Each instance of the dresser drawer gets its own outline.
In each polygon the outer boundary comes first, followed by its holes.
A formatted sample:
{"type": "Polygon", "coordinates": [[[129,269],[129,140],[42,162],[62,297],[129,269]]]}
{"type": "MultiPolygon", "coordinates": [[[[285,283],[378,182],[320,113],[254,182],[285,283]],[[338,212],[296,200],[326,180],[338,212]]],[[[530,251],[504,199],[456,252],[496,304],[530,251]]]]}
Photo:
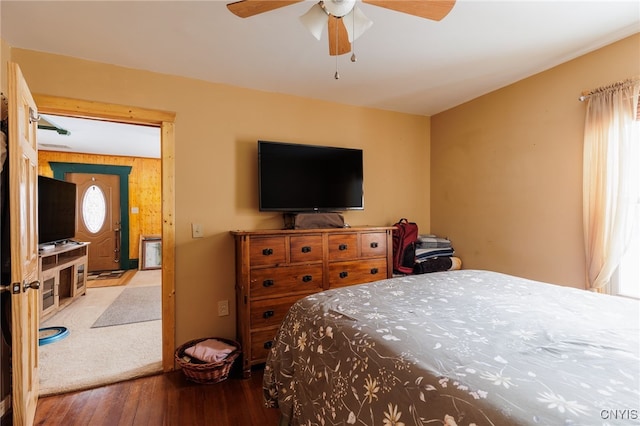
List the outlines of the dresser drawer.
{"type": "Polygon", "coordinates": [[[290,307],[303,296],[298,295],[271,299],[266,299],[250,302],[250,328],[253,329],[272,326],[278,326],[282,321],[286,315],[290,307]]]}
{"type": "Polygon", "coordinates": [[[272,329],[263,330],[255,332],[251,332],[251,340],[250,357],[251,361],[266,360],[268,353],[274,342],[278,330],[277,326],[272,329]]]}
{"type": "Polygon", "coordinates": [[[323,257],[322,235],[312,235],[310,236],[291,236],[290,241],[290,262],[295,263],[317,261],[321,261],[323,257]]]}
{"type": "Polygon", "coordinates": [[[357,257],[358,253],[358,235],[354,233],[352,234],[343,234],[329,235],[328,239],[329,245],[329,260],[353,259],[357,257]]]}
{"type": "Polygon", "coordinates": [[[365,261],[356,261],[334,262],[329,265],[329,287],[332,288],[346,286],[385,279],[387,278],[387,263],[386,259],[376,259],[365,261]]]}
{"type": "Polygon", "coordinates": [[[323,272],[322,263],[310,265],[286,266],[274,268],[255,269],[250,272],[250,283],[251,299],[269,296],[285,295],[291,293],[313,293],[321,290],[323,283],[323,272]]]}
{"type": "Polygon", "coordinates": [[[277,265],[285,262],[287,250],[285,236],[277,236],[275,237],[251,237],[250,242],[250,262],[252,266],[277,265]]]}
{"type": "Polygon", "coordinates": [[[375,257],[386,256],[387,250],[387,237],[386,233],[364,233],[360,235],[361,239],[361,257],[375,257]]]}

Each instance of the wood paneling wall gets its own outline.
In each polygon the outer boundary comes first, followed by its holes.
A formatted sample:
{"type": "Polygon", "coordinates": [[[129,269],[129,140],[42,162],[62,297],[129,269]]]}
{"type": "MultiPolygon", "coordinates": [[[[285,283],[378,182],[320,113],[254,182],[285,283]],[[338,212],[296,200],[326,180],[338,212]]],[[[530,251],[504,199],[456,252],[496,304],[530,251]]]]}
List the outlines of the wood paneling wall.
{"type": "Polygon", "coordinates": [[[161,159],[120,156],[109,156],[60,152],[39,150],[38,167],[38,173],[52,178],[53,174],[48,162],[61,162],[91,164],[129,166],[133,167],[129,176],[129,215],[130,231],[129,235],[130,253],[130,258],[138,258],[140,235],[161,235],[162,229],[161,202],[161,159]],[[131,213],[131,208],[138,207],[138,213],[131,213]]]}

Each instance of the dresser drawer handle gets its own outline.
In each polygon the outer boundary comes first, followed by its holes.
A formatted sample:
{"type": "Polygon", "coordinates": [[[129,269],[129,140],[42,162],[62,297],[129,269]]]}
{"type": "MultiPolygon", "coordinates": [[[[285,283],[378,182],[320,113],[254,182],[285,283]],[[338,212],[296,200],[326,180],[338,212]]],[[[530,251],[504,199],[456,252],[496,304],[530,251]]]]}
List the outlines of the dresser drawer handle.
{"type": "Polygon", "coordinates": [[[273,249],[269,248],[266,248],[262,250],[262,254],[265,256],[268,256],[273,254],[273,249]]]}
{"type": "Polygon", "coordinates": [[[370,245],[371,248],[377,248],[378,246],[378,242],[371,242],[370,245]]]}
{"type": "Polygon", "coordinates": [[[301,249],[301,250],[303,253],[307,253],[311,252],[312,248],[309,246],[303,246],[301,249]]]}
{"type": "Polygon", "coordinates": [[[263,318],[266,319],[267,319],[274,316],[274,311],[272,310],[268,310],[263,313],[263,318]]]}
{"type": "Polygon", "coordinates": [[[348,276],[348,272],[344,271],[342,272],[340,272],[339,277],[342,278],[346,278],[348,276]]]}
{"type": "Polygon", "coordinates": [[[341,244],[337,247],[342,251],[347,250],[348,247],[347,244],[341,244]]]}
{"type": "Polygon", "coordinates": [[[273,342],[272,341],[268,341],[266,342],[265,342],[263,346],[265,350],[266,349],[270,349],[273,345],[273,342]]]}
{"type": "Polygon", "coordinates": [[[372,268],[370,272],[372,273],[370,274],[377,274],[378,272],[378,268],[372,268]]]}
{"type": "Polygon", "coordinates": [[[307,282],[309,282],[313,280],[312,275],[305,275],[302,277],[302,281],[306,283],[307,282]]]}
{"type": "Polygon", "coordinates": [[[264,280],[263,282],[263,286],[265,287],[269,287],[274,285],[274,281],[269,279],[270,280],[264,280]]]}

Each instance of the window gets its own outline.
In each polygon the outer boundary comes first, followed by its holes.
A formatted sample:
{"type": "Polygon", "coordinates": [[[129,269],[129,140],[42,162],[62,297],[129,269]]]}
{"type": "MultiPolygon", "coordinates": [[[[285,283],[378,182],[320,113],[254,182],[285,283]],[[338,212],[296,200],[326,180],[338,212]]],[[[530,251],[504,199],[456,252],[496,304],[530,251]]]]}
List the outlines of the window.
{"type": "Polygon", "coordinates": [[[82,216],[86,227],[89,232],[94,234],[100,231],[105,223],[106,215],[106,202],[104,194],[100,187],[96,185],[92,185],[87,190],[84,195],[82,202],[82,216]]]}
{"type": "MultiPolygon", "coordinates": [[[[633,241],[629,249],[623,258],[620,265],[612,277],[612,281],[613,293],[618,295],[640,299],[640,262],[638,261],[640,258],[640,232],[636,232],[636,236],[633,241]]],[[[640,214],[638,217],[638,223],[640,223],[640,214]]]]}
{"type": "Polygon", "coordinates": [[[637,118],[640,89],[640,78],[633,78],[590,91],[585,124],[583,205],[588,288],[597,291],[634,297],[640,296],[640,275],[638,265],[640,241],[640,221],[638,217],[640,206],[640,143],[640,123],[637,118]]]}
{"type": "MultiPolygon", "coordinates": [[[[614,273],[611,280],[612,294],[640,299],[640,198],[636,207],[636,212],[634,226],[634,233],[630,245],[622,259],[620,265],[614,273]]],[[[640,184],[640,168],[634,168],[634,179],[640,184]]],[[[638,110],[638,120],[634,123],[640,133],[640,104],[638,110]]]]}

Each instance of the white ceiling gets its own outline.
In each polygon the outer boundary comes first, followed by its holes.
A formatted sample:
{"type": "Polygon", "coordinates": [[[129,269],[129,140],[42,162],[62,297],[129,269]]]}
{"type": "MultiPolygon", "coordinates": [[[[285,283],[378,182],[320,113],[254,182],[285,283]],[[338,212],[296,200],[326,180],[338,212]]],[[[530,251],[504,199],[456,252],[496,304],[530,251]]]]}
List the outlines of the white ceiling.
{"type": "Polygon", "coordinates": [[[54,130],[46,130],[39,128],[37,132],[38,147],[42,150],[107,155],[157,158],[161,157],[160,131],[159,127],[152,127],[70,117],[49,115],[42,115],[42,118],[55,127],[66,130],[70,134],[61,134],[54,130]]]}
{"type": "Polygon", "coordinates": [[[640,31],[640,2],[636,0],[504,1],[459,0],[447,17],[436,22],[366,4],[357,5],[375,24],[354,43],[358,61],[353,64],[345,54],[336,59],[341,79],[335,80],[336,58],[329,56],[326,31],[318,42],[298,20],[315,2],[306,1],[245,19],[239,18],[229,12],[224,1],[21,1],[1,0],[1,37],[12,47],[42,51],[135,68],[267,91],[289,94],[347,104],[422,115],[432,115],[606,45],[640,31]]]}

